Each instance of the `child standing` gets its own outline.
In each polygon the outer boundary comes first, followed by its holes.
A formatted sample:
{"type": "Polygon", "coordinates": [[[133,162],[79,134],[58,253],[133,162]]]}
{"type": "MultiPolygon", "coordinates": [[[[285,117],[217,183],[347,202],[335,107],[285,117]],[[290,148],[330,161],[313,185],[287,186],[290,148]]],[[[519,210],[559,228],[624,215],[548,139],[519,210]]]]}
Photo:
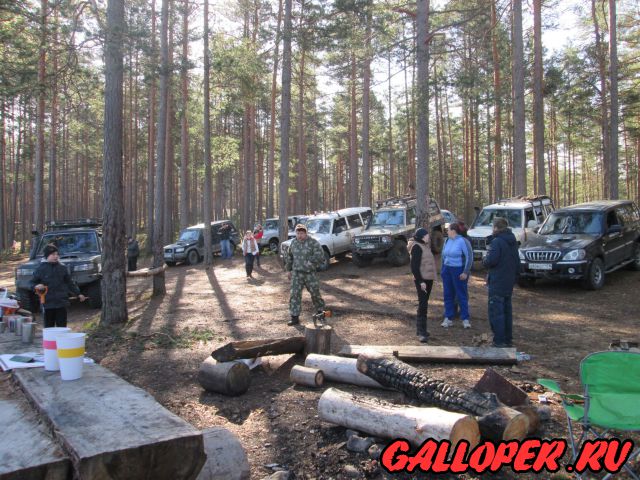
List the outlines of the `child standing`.
{"type": "Polygon", "coordinates": [[[258,243],[255,239],[252,232],[248,230],[245,234],[242,244],[242,249],[243,255],[245,259],[245,266],[247,278],[248,279],[252,278],[252,276],[254,257],[259,253],[258,243]]]}

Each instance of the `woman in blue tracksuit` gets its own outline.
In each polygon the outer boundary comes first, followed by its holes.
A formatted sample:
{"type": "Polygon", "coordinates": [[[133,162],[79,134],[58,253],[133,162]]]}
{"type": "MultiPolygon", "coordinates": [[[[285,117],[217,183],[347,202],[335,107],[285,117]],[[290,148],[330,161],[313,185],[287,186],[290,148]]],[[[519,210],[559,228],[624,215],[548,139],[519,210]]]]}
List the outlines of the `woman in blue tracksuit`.
{"type": "Polygon", "coordinates": [[[442,263],[441,274],[443,281],[445,316],[441,326],[447,328],[453,325],[452,319],[455,314],[455,300],[460,305],[460,315],[464,328],[470,328],[468,301],[468,280],[473,261],[473,254],[470,242],[461,235],[461,226],[457,223],[451,223],[447,232],[448,236],[442,252],[442,263]]]}

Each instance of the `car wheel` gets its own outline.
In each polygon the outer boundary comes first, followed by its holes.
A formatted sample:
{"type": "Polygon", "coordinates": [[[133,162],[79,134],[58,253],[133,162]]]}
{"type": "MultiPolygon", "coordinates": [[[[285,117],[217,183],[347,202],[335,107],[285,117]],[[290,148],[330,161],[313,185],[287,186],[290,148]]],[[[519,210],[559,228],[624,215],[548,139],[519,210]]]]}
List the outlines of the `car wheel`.
{"type": "Polygon", "coordinates": [[[583,285],[585,289],[592,290],[596,290],[602,288],[604,284],[605,280],[605,272],[602,260],[599,258],[595,258],[591,263],[587,269],[587,273],[583,281],[583,285]]]}
{"type": "Polygon", "coordinates": [[[329,269],[331,256],[327,250],[323,248],[324,258],[323,264],[319,266],[317,270],[320,271],[325,271],[329,269]]]}
{"type": "Polygon", "coordinates": [[[194,265],[198,263],[200,259],[200,257],[197,251],[198,250],[193,249],[188,252],[187,257],[187,264],[190,265],[194,265]]]}
{"type": "Polygon", "coordinates": [[[518,279],[518,283],[519,287],[524,288],[530,288],[534,286],[536,281],[536,279],[531,277],[519,277],[518,279]]]}
{"type": "Polygon", "coordinates": [[[387,255],[387,259],[389,263],[393,266],[400,266],[408,264],[410,259],[408,250],[407,249],[407,245],[404,241],[400,240],[395,240],[391,249],[387,255]]]}
{"type": "Polygon", "coordinates": [[[633,260],[629,265],[629,269],[636,271],[640,271],[640,243],[636,243],[634,247],[633,260]]]}
{"type": "Polygon", "coordinates": [[[441,230],[433,230],[430,236],[431,250],[434,255],[441,254],[444,244],[444,238],[443,234],[441,230]]]}
{"type": "Polygon", "coordinates": [[[29,311],[33,313],[37,310],[38,304],[36,300],[35,295],[28,290],[24,289],[17,289],[17,299],[19,304],[21,308],[29,311]]]}
{"type": "Polygon", "coordinates": [[[274,238],[269,241],[269,250],[273,253],[277,253],[278,251],[278,247],[279,243],[278,239],[274,238]]]}
{"type": "Polygon", "coordinates": [[[167,261],[165,262],[169,267],[173,267],[176,266],[176,262],[172,261],[167,261]]]}
{"type": "Polygon", "coordinates": [[[90,285],[87,289],[87,295],[89,298],[89,303],[91,308],[98,309],[102,307],[102,301],[101,282],[97,281],[90,285]]]}
{"type": "Polygon", "coordinates": [[[372,256],[364,256],[356,253],[352,253],[352,260],[355,265],[360,268],[363,268],[368,266],[372,264],[373,258],[372,256]]]}

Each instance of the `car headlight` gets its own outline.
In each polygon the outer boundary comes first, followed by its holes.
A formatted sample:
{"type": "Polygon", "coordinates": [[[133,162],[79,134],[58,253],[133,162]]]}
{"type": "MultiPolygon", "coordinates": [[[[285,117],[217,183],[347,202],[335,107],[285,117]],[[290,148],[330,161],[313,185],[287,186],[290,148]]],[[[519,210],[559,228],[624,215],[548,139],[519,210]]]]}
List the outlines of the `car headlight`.
{"type": "Polygon", "coordinates": [[[585,258],[586,253],[584,249],[575,249],[577,250],[572,250],[568,252],[564,255],[563,260],[573,261],[577,260],[581,260],[585,258]]]}
{"type": "Polygon", "coordinates": [[[175,251],[175,253],[183,253],[185,250],[185,248],[176,248],[175,251]]]}
{"type": "Polygon", "coordinates": [[[519,256],[519,257],[521,260],[525,260],[525,256],[524,252],[520,249],[518,250],[519,256]]]}
{"type": "Polygon", "coordinates": [[[384,243],[392,243],[392,239],[391,236],[383,236],[381,240],[383,244],[384,243]]]}
{"type": "Polygon", "coordinates": [[[23,268],[18,268],[17,271],[17,276],[32,276],[34,271],[33,269],[23,268]]]}
{"type": "Polygon", "coordinates": [[[95,267],[94,267],[93,263],[82,263],[84,264],[79,264],[74,266],[73,269],[75,271],[85,271],[94,270],[95,267]]]}

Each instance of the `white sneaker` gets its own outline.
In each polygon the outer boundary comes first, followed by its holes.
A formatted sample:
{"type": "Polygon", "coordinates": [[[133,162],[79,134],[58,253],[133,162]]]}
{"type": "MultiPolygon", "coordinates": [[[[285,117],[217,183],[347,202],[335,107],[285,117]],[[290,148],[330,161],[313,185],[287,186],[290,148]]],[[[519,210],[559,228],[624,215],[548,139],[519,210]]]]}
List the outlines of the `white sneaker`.
{"type": "Polygon", "coordinates": [[[463,327],[464,329],[468,329],[471,328],[471,324],[469,320],[468,319],[464,319],[462,323],[463,323],[463,327]]]}
{"type": "Polygon", "coordinates": [[[449,327],[453,326],[453,322],[449,319],[445,317],[442,323],[441,322],[441,326],[445,328],[449,328],[449,327]]]}

